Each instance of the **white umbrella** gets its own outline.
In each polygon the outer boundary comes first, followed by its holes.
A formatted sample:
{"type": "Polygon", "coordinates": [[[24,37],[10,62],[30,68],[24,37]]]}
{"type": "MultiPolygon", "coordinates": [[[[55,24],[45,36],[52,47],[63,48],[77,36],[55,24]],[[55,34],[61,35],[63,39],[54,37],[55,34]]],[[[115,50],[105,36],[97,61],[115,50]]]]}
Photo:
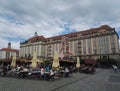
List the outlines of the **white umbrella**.
{"type": "Polygon", "coordinates": [[[11,64],[11,67],[15,67],[16,65],[16,53],[14,53],[13,56],[11,64]]]}
{"type": "Polygon", "coordinates": [[[31,65],[34,69],[37,65],[37,54],[35,50],[33,54],[32,65],[31,65]]]}
{"type": "Polygon", "coordinates": [[[52,63],[52,68],[59,68],[60,64],[59,62],[59,58],[57,52],[55,52],[54,54],[53,65],[52,63]]]}
{"type": "Polygon", "coordinates": [[[80,68],[80,61],[79,57],[77,57],[77,61],[76,68],[80,68]]]}

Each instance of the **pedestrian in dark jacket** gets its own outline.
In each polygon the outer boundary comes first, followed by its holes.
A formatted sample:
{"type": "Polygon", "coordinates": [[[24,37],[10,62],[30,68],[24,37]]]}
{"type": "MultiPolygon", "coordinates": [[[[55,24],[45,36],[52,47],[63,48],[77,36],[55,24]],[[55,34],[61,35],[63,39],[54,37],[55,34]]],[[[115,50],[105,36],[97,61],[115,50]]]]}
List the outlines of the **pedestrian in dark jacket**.
{"type": "Polygon", "coordinates": [[[5,65],[3,65],[3,76],[6,76],[7,70],[7,66],[5,65]]]}

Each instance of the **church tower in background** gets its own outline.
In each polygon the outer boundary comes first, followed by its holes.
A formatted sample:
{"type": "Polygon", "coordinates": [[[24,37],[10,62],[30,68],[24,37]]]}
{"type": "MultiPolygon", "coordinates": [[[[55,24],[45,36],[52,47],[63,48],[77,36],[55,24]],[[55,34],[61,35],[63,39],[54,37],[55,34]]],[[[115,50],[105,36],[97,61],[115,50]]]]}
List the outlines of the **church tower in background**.
{"type": "Polygon", "coordinates": [[[8,43],[8,48],[12,49],[11,48],[11,42],[8,43]]]}

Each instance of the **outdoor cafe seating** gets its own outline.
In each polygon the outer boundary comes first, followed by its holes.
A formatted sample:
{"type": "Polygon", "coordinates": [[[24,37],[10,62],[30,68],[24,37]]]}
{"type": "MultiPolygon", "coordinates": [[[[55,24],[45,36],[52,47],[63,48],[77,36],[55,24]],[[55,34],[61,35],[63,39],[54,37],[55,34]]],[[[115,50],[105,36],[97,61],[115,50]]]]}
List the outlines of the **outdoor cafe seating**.
{"type": "Polygon", "coordinates": [[[24,68],[18,71],[16,71],[16,77],[21,78],[27,77],[28,71],[28,69],[26,68],[24,68]]]}
{"type": "Polygon", "coordinates": [[[94,74],[95,72],[95,68],[87,66],[86,67],[80,68],[80,72],[83,73],[90,74],[94,74]]]}
{"type": "Polygon", "coordinates": [[[29,71],[28,74],[28,78],[32,78],[36,79],[40,78],[40,75],[41,71],[39,70],[31,70],[33,71],[29,71]]]}
{"type": "MultiPolygon", "coordinates": [[[[41,71],[39,70],[21,70],[23,71],[19,71],[17,74],[17,77],[20,78],[25,78],[38,79],[42,79],[40,80],[44,79],[42,75],[41,76],[41,71]]],[[[45,81],[46,80],[47,80],[51,79],[50,72],[46,72],[46,70],[44,73],[46,77],[45,81]]]]}

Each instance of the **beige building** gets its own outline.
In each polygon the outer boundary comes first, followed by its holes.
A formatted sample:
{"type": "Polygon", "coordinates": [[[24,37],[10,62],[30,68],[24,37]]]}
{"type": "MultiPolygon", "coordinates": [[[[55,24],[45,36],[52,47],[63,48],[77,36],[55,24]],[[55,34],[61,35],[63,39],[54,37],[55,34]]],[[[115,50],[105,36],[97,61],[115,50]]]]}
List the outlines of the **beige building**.
{"type": "Polygon", "coordinates": [[[53,57],[55,50],[58,53],[61,58],[70,56],[73,57],[79,56],[83,58],[92,58],[96,59],[101,57],[108,56],[113,57],[117,55],[119,58],[119,44],[118,39],[119,39],[118,35],[115,30],[115,28],[111,28],[111,27],[107,25],[103,25],[97,28],[92,28],[87,30],[71,33],[63,35],[51,37],[50,38],[46,38],[43,36],[38,36],[36,32],[35,35],[35,36],[29,39],[22,43],[20,43],[20,57],[26,57],[31,56],[33,55],[33,51],[37,51],[37,55],[39,58],[42,57],[53,57]]]}

